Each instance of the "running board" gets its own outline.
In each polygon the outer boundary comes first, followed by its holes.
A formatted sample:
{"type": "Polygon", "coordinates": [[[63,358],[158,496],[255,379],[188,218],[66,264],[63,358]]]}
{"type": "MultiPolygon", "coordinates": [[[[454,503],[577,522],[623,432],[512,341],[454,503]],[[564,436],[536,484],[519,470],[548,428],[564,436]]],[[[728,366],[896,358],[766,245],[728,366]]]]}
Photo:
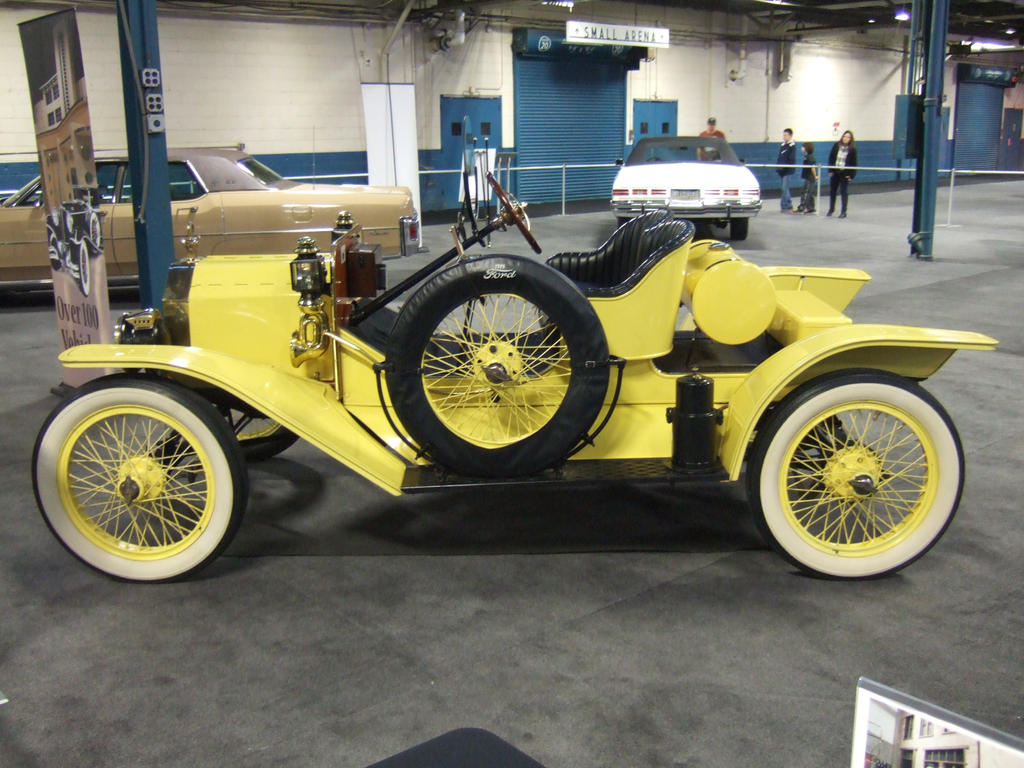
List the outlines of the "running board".
{"type": "Polygon", "coordinates": [[[401,491],[405,493],[418,493],[447,489],[514,487],[535,485],[554,486],[587,484],[591,485],[621,482],[638,483],[658,482],[663,483],[721,482],[728,479],[728,474],[719,466],[700,472],[678,472],[671,468],[669,459],[571,460],[560,468],[547,470],[534,475],[509,478],[486,478],[468,477],[445,471],[435,466],[415,466],[407,468],[401,491]]]}

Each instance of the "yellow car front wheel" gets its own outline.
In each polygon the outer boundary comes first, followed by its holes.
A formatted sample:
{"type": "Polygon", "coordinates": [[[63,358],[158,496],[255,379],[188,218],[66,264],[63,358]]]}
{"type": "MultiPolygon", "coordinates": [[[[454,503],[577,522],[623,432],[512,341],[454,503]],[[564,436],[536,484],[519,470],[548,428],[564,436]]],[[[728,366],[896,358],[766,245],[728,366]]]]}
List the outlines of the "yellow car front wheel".
{"type": "Polygon", "coordinates": [[[963,451],[955,428],[941,405],[917,384],[893,375],[879,372],[836,373],[808,383],[791,394],[759,430],[748,465],[748,489],[759,527],[766,540],[802,570],[835,578],[866,578],[897,571],[925,553],[946,530],[958,506],[963,480],[963,451]]]}
{"type": "Polygon", "coordinates": [[[222,551],[236,531],[247,503],[247,474],[239,445],[227,423],[210,403],[186,388],[164,381],[116,376],[90,383],[57,406],[40,431],[33,458],[33,478],[38,504],[46,522],[65,547],[88,565],[114,577],[134,581],[176,580],[198,571],[222,551]]]}

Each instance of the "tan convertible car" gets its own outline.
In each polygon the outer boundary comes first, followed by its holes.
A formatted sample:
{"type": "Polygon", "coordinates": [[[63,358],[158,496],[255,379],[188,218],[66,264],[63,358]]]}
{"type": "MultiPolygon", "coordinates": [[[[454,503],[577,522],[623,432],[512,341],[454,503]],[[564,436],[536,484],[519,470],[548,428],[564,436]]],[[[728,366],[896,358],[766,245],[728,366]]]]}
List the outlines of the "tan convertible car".
{"type": "MultiPolygon", "coordinates": [[[[367,240],[381,244],[385,257],[416,252],[420,222],[407,187],[396,187],[299,183],[286,180],[248,154],[235,150],[194,149],[168,151],[175,258],[186,257],[184,239],[191,234],[198,258],[213,254],[286,253],[293,251],[298,236],[313,233],[322,249],[329,248],[330,233],[340,209],[350,211],[363,228],[367,240]]],[[[0,204],[0,288],[21,289],[44,287],[50,283],[50,267],[47,252],[47,235],[40,183],[38,177],[0,204]]],[[[133,188],[127,158],[96,160],[102,236],[108,275],[112,284],[133,283],[138,273],[131,200],[133,188]]]]}

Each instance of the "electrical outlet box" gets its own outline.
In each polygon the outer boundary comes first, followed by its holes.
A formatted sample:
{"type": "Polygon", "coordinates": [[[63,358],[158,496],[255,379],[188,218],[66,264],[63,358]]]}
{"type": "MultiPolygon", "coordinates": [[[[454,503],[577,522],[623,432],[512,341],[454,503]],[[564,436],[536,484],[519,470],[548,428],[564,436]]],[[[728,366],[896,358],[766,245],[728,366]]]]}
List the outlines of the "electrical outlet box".
{"type": "Polygon", "coordinates": [[[165,131],[165,120],[164,116],[161,112],[160,114],[149,114],[146,116],[147,120],[147,133],[151,134],[164,133],[165,131]]]}
{"type": "Polygon", "coordinates": [[[146,111],[148,114],[161,113],[164,111],[164,107],[162,94],[158,93],[148,93],[145,95],[146,107],[146,111]]]}
{"type": "Polygon", "coordinates": [[[894,116],[893,151],[895,159],[913,159],[919,157],[921,149],[923,122],[923,97],[915,94],[902,94],[896,96],[896,102],[894,116]]]}
{"type": "Polygon", "coordinates": [[[141,70],[141,77],[143,88],[160,88],[161,80],[160,70],[156,68],[145,68],[141,70]]]}

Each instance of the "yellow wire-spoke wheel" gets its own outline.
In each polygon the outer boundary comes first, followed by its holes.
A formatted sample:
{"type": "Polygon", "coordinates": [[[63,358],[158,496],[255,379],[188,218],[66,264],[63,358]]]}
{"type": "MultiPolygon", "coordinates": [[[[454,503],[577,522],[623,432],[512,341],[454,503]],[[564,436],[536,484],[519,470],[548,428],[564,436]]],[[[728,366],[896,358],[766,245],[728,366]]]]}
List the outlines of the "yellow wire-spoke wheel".
{"type": "Polygon", "coordinates": [[[210,460],[196,438],[183,424],[152,408],[133,406],[114,406],[98,411],[82,421],[67,437],[58,456],[58,482],[62,503],[73,523],[95,545],[126,558],[142,560],[164,558],[190,545],[201,534],[213,512],[215,488],[207,481],[211,474],[210,460]]]}
{"type": "Polygon", "coordinates": [[[894,572],[921,556],[942,535],[955,513],[962,487],[963,459],[959,439],[947,414],[938,402],[916,384],[890,374],[875,372],[836,373],[808,383],[791,394],[759,430],[748,466],[748,488],[760,530],[767,540],[804,570],[833,577],[860,578],[894,572]]]}
{"type": "Polygon", "coordinates": [[[403,306],[386,344],[386,380],[389,396],[402,427],[432,461],[460,474],[485,477],[512,477],[536,473],[561,462],[594,422],[608,393],[608,346],[594,308],[568,278],[552,268],[521,256],[491,256],[463,261],[428,280],[403,306]]]}
{"type": "Polygon", "coordinates": [[[276,421],[257,412],[226,407],[222,409],[240,444],[243,455],[247,461],[260,461],[271,458],[287,449],[298,440],[298,436],[276,421]]]}
{"type": "Polygon", "coordinates": [[[911,533],[929,511],[937,483],[935,449],[921,425],[911,416],[884,403],[865,403],[858,407],[837,406],[813,418],[792,440],[780,465],[781,502],[791,525],[812,545],[829,553],[850,556],[867,555],[890,547],[911,533]]]}
{"type": "Polygon", "coordinates": [[[558,327],[530,301],[514,294],[491,294],[456,307],[439,323],[424,351],[422,361],[423,385],[428,401],[439,419],[453,434],[481,446],[505,445],[535,433],[551,420],[567,394],[571,373],[569,349],[558,327]]]}
{"type": "Polygon", "coordinates": [[[115,376],[89,383],[55,408],[40,432],[33,459],[33,476],[38,504],[52,531],[70,551],[92,567],[124,580],[153,581],[181,578],[202,568],[224,548],[236,531],[247,501],[247,477],[240,449],[227,422],[210,403],[184,387],[156,379],[115,376]]]}

